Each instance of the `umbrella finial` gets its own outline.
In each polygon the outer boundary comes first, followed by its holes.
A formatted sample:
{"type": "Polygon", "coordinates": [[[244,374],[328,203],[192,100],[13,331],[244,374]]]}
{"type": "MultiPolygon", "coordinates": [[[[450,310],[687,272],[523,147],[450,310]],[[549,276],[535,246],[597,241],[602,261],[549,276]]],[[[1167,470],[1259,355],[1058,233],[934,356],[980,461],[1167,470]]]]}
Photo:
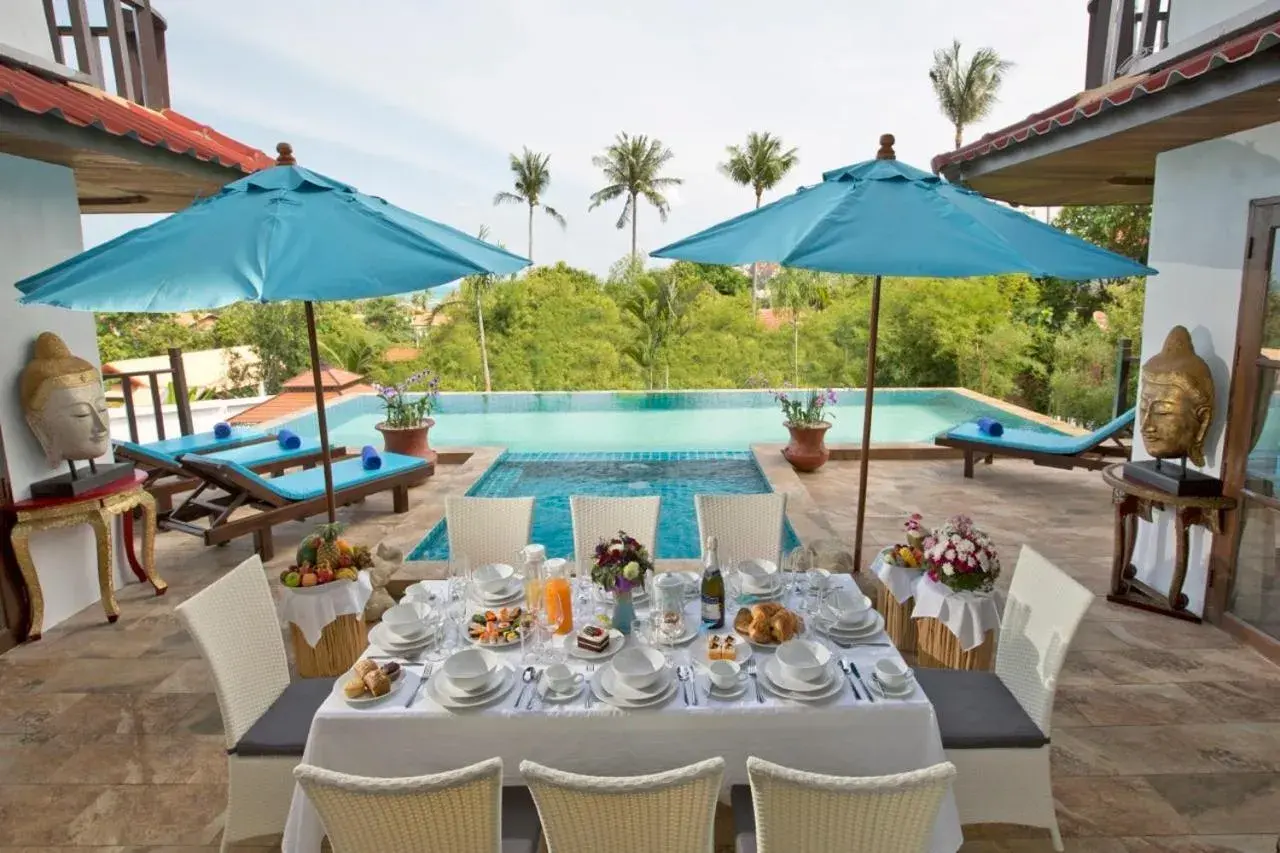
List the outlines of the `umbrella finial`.
{"type": "Polygon", "coordinates": [[[276,161],[276,165],[280,166],[289,165],[296,165],[296,160],[293,155],[293,150],[291,144],[284,142],[279,142],[276,147],[278,154],[276,161]]]}
{"type": "Polygon", "coordinates": [[[882,134],[879,139],[879,148],[876,154],[876,160],[896,160],[896,154],[893,147],[896,141],[893,134],[882,134]]]}

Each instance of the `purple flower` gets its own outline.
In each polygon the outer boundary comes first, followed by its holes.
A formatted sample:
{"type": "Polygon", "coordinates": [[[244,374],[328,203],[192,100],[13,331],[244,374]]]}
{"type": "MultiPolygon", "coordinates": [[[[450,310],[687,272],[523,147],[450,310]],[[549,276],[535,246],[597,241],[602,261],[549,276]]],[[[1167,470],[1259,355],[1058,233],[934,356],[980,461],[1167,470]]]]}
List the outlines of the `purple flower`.
{"type": "Polygon", "coordinates": [[[837,403],[837,397],[834,389],[828,389],[826,394],[826,398],[827,402],[833,405],[837,403]]]}

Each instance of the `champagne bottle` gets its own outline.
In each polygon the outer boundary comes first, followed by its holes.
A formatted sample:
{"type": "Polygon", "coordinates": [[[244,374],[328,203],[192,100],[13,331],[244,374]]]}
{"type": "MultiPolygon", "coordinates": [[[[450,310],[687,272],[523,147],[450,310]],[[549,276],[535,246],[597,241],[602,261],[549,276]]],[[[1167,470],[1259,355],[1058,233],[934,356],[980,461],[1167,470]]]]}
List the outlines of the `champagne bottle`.
{"type": "Polygon", "coordinates": [[[725,595],[724,582],[720,569],[717,551],[717,541],[715,537],[709,537],[706,541],[704,567],[701,583],[701,595],[702,621],[705,626],[715,629],[723,628],[725,623],[725,595]]]}

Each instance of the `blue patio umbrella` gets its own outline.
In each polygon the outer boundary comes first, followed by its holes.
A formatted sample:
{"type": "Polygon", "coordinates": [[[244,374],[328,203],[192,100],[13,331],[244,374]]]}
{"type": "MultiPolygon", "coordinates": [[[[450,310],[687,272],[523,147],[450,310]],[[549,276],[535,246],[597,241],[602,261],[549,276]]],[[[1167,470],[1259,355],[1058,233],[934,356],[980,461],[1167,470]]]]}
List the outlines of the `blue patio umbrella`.
{"type": "Polygon", "coordinates": [[[1016,273],[1080,281],[1156,274],[1155,270],[1079,239],[970,190],[895,160],[893,135],[883,135],[875,159],[823,173],[823,182],[654,251],[655,257],[731,265],[764,261],[819,271],[873,276],[866,389],[855,547],[855,565],[860,567],[874,389],[881,277],[959,277],[1016,273]]]}
{"type": "Polygon", "coordinates": [[[132,231],[18,282],[22,303],[39,303],[80,310],[160,313],[218,308],[238,301],[303,301],[306,315],[324,465],[329,520],[334,522],[335,508],[313,302],[378,297],[431,288],[474,274],[510,274],[528,265],[529,261],[457,230],[412,213],[325,176],[297,166],[289,144],[280,143],[276,165],[226,185],[218,193],[149,226],[132,231]]]}

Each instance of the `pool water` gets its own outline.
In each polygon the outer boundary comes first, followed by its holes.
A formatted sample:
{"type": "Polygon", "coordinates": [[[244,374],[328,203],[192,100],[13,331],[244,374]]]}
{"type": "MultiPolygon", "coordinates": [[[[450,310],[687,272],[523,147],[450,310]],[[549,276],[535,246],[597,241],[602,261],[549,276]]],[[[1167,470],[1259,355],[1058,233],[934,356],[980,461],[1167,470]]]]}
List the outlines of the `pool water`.
{"type": "MultiPolygon", "coordinates": [[[[745,450],[753,443],[786,442],[787,436],[779,409],[767,391],[711,391],[697,392],[448,393],[441,394],[429,440],[435,447],[496,445],[520,452],[712,451],[745,450]]],[[[1048,428],[950,389],[885,389],[876,392],[872,428],[873,443],[928,442],[939,433],[981,416],[995,417],[1007,426],[1054,432],[1048,428]]],[[[368,444],[381,445],[374,427],[382,418],[380,401],[370,394],[341,400],[326,409],[332,441],[356,448],[368,444]]],[[[863,412],[861,389],[839,392],[840,402],[831,410],[835,418],[826,438],[828,443],[858,443],[861,439],[863,412]]],[[[315,437],[318,433],[313,412],[282,424],[301,435],[315,437]]]]}
{"type": "MultiPolygon", "coordinates": [[[[751,453],[717,453],[551,454],[506,453],[468,490],[469,495],[485,497],[535,497],[532,540],[545,546],[550,557],[573,557],[572,525],[569,499],[571,495],[626,497],[661,496],[656,559],[697,559],[701,553],[694,501],[695,494],[758,494],[772,491],[751,453]]],[[[441,520],[408,557],[417,560],[446,560],[449,554],[446,525],[441,520]]],[[[799,542],[788,522],[783,529],[783,550],[798,546],[799,542]]]]}

